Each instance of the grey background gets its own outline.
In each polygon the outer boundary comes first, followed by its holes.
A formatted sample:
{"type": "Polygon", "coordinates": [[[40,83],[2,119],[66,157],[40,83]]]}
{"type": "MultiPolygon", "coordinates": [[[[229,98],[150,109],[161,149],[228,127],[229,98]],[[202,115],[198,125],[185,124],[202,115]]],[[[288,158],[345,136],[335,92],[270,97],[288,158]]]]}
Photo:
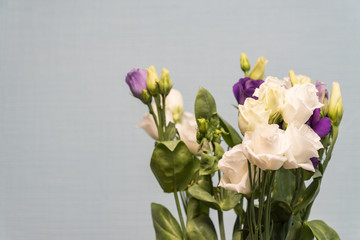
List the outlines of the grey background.
{"type": "MultiPolygon", "coordinates": [[[[154,239],[149,203],[156,202],[165,205],[177,216],[172,194],[163,194],[149,168],[149,161],[154,142],[140,129],[135,129],[146,109],[138,100],[132,97],[124,81],[126,73],[135,67],[144,68],[154,64],[160,73],[162,67],[169,69],[174,87],[183,93],[186,110],[192,112],[194,99],[199,86],[204,86],[214,95],[220,113],[236,127],[237,114],[232,106],[235,102],[230,89],[240,76],[239,57],[241,52],[247,52],[252,64],[261,54],[270,60],[265,74],[284,77],[291,68],[297,73],[306,74],[314,80],[324,81],[331,88],[331,81],[340,81],[345,111],[337,145],[310,218],[322,219],[338,231],[342,239],[359,239],[359,157],[359,102],[360,1],[153,1],[52,1],[0,0],[0,240],[71,240],[154,239]]],[[[231,211],[226,214],[225,224],[229,240],[232,231],[234,215],[231,211]]]]}

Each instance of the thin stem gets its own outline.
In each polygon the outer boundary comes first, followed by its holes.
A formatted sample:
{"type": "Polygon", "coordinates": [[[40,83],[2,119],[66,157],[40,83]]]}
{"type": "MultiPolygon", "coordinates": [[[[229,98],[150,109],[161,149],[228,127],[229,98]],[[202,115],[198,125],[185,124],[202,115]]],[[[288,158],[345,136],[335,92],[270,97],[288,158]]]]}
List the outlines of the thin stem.
{"type": "Polygon", "coordinates": [[[159,140],[161,141],[165,140],[163,138],[163,125],[162,112],[160,100],[160,96],[153,97],[155,98],[156,108],[157,106],[158,121],[159,119],[158,124],[158,132],[159,140]]]}
{"type": "Polygon", "coordinates": [[[269,229],[271,217],[271,197],[272,187],[274,182],[275,176],[275,171],[271,171],[270,174],[270,180],[266,182],[268,182],[267,197],[266,207],[265,212],[266,216],[265,217],[265,224],[264,222],[265,228],[265,240],[267,240],[271,239],[271,234],[272,230],[270,229],[269,229]]]}
{"type": "Polygon", "coordinates": [[[223,219],[223,212],[220,210],[218,210],[218,216],[219,224],[220,234],[221,240],[225,240],[226,239],[225,236],[224,222],[223,219]]]}
{"type": "MultiPolygon", "coordinates": [[[[166,114],[165,103],[166,97],[164,93],[162,96],[162,117],[163,123],[162,130],[165,134],[166,122],[166,114]]],[[[164,139],[167,140],[169,139],[164,139]]]]}
{"type": "Polygon", "coordinates": [[[262,171],[260,168],[259,171],[259,178],[258,176],[260,188],[259,205],[258,222],[260,237],[261,240],[263,239],[262,234],[262,219],[264,204],[264,194],[266,189],[267,181],[266,182],[267,176],[267,171],[262,171]],[[262,178],[261,180],[261,176],[262,174],[262,178]]]}
{"type": "Polygon", "coordinates": [[[156,116],[150,103],[147,104],[147,105],[149,109],[149,112],[152,116],[155,122],[157,129],[158,127],[158,121],[156,116]]]}
{"type": "Polygon", "coordinates": [[[332,126],[332,141],[330,145],[328,152],[327,150],[326,158],[325,158],[323,166],[324,166],[324,173],[325,171],[325,170],[331,158],[332,152],[336,141],[338,136],[338,127],[336,126],[332,126]]]}
{"type": "Polygon", "coordinates": [[[174,194],[175,200],[177,208],[177,209],[179,216],[180,221],[183,234],[185,240],[187,240],[185,229],[184,219],[183,221],[183,219],[181,210],[178,197],[177,192],[175,189],[174,194]]]}

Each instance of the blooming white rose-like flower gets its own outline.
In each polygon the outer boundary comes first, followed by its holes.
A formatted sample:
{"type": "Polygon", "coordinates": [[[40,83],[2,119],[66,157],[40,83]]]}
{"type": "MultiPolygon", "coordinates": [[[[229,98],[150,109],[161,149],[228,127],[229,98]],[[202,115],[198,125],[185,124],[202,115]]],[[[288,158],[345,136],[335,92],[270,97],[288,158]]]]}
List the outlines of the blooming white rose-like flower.
{"type": "Polygon", "coordinates": [[[285,155],[288,151],[290,147],[290,145],[285,137],[284,132],[277,124],[263,124],[258,127],[254,132],[247,132],[242,142],[244,154],[250,162],[258,167],[263,170],[276,170],[282,167],[282,166],[287,159],[285,155]]]}
{"type": "Polygon", "coordinates": [[[266,106],[266,110],[270,110],[270,114],[271,116],[280,111],[284,103],[286,89],[285,86],[286,83],[282,80],[280,80],[276,77],[268,76],[260,87],[255,90],[254,96],[257,96],[259,101],[260,101],[264,102],[266,106]]]}
{"type": "Polygon", "coordinates": [[[181,117],[179,122],[175,126],[177,129],[180,136],[180,138],[186,145],[191,152],[196,155],[200,154],[199,149],[199,145],[197,142],[196,136],[197,130],[197,124],[196,120],[195,115],[188,112],[184,112],[181,117]]]}
{"type": "Polygon", "coordinates": [[[220,186],[228,190],[236,191],[236,192],[244,194],[249,194],[251,191],[250,183],[248,173],[248,161],[243,153],[242,145],[240,144],[235,146],[230,150],[224,153],[223,157],[219,160],[218,167],[223,173],[223,174],[220,180],[219,186],[220,186]]]}
{"type": "Polygon", "coordinates": [[[320,141],[320,138],[308,125],[304,124],[298,128],[293,124],[289,124],[285,132],[285,137],[287,142],[291,143],[289,150],[286,154],[288,160],[284,164],[284,168],[289,169],[298,168],[300,167],[306,170],[314,172],[315,170],[312,161],[309,159],[313,157],[318,157],[318,150],[324,147],[323,146],[320,141]]]}
{"type": "Polygon", "coordinates": [[[316,86],[310,83],[306,83],[304,84],[296,84],[291,88],[286,90],[285,97],[285,102],[282,109],[282,114],[284,121],[288,124],[292,123],[296,126],[299,127],[307,121],[313,113],[314,109],[319,108],[324,105],[320,103],[316,94],[317,92],[316,86]]]}
{"type": "Polygon", "coordinates": [[[256,100],[252,98],[247,98],[244,103],[243,105],[239,105],[238,125],[242,134],[243,134],[244,136],[247,131],[253,131],[260,125],[269,123],[268,122],[270,114],[270,113],[271,112],[266,110],[266,104],[260,101],[256,100]]]}

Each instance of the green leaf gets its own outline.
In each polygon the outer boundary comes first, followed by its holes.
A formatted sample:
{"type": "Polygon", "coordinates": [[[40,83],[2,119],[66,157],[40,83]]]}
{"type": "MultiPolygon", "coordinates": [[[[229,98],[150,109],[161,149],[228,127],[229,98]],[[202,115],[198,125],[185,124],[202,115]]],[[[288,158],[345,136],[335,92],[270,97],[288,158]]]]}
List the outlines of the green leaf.
{"type": "Polygon", "coordinates": [[[165,139],[169,139],[170,140],[174,139],[176,135],[176,131],[175,124],[173,122],[169,122],[165,129],[165,139]]]}
{"type": "Polygon", "coordinates": [[[226,132],[227,133],[222,133],[222,136],[224,140],[227,144],[228,146],[232,147],[241,143],[242,143],[242,139],[235,129],[228,123],[222,118],[218,115],[218,117],[220,121],[220,127],[222,127],[226,132]]]}
{"type": "Polygon", "coordinates": [[[189,240],[217,240],[217,236],[215,228],[211,220],[208,215],[204,214],[201,214],[201,215],[189,221],[188,220],[186,231],[187,236],[189,240]]]}
{"type": "Polygon", "coordinates": [[[219,204],[222,210],[223,211],[227,211],[233,209],[239,202],[242,196],[242,195],[234,191],[228,190],[223,189],[223,196],[219,204]]]}
{"type": "Polygon", "coordinates": [[[207,154],[203,153],[201,157],[200,164],[200,168],[199,175],[211,175],[218,170],[217,164],[218,162],[215,156],[211,156],[207,154]]]}
{"type": "Polygon", "coordinates": [[[192,197],[190,197],[187,210],[187,221],[188,221],[197,217],[202,214],[209,215],[209,207],[200,201],[192,197]]]}
{"type": "Polygon", "coordinates": [[[210,192],[202,187],[197,183],[193,185],[188,189],[188,193],[193,197],[204,202],[205,203],[210,207],[214,209],[221,210],[221,208],[218,202],[215,200],[210,192]]]}
{"type": "Polygon", "coordinates": [[[241,240],[241,230],[239,226],[240,225],[239,220],[239,215],[237,215],[234,225],[233,230],[233,234],[232,239],[235,240],[241,240]]]}
{"type": "Polygon", "coordinates": [[[295,189],[296,178],[295,175],[290,172],[292,171],[282,168],[277,171],[276,171],[275,175],[273,191],[273,199],[278,201],[287,202],[289,206],[290,205],[295,189]]]}
{"type": "Polygon", "coordinates": [[[295,222],[290,229],[286,237],[286,240],[313,240],[314,238],[314,236],[309,227],[305,224],[303,224],[299,221],[297,222],[295,222]]]}
{"type": "Polygon", "coordinates": [[[320,220],[314,220],[306,223],[307,225],[311,230],[315,237],[319,240],[336,240],[340,239],[340,238],[334,229],[333,229],[324,222],[320,220]]]}
{"type": "Polygon", "coordinates": [[[169,210],[160,204],[152,203],[151,206],[151,210],[154,228],[155,229],[156,237],[157,240],[175,240],[177,239],[182,240],[183,238],[181,229],[177,221],[176,220],[169,211],[169,210]]]}
{"type": "Polygon", "coordinates": [[[200,87],[195,100],[195,115],[196,119],[203,118],[207,119],[209,120],[216,111],[216,104],[214,99],[212,95],[205,89],[201,87],[200,87]]]}
{"type": "Polygon", "coordinates": [[[153,172],[160,185],[165,192],[169,192],[180,191],[186,189],[191,180],[199,165],[198,159],[193,156],[186,146],[183,141],[164,141],[166,142],[161,142],[156,145],[152,155],[150,165],[153,172]]]}
{"type": "Polygon", "coordinates": [[[294,207],[294,214],[296,214],[300,211],[307,207],[310,203],[314,201],[320,190],[320,186],[321,182],[320,179],[322,178],[314,178],[312,182],[301,195],[294,207]]]}
{"type": "Polygon", "coordinates": [[[292,213],[292,211],[289,204],[285,201],[275,200],[277,201],[273,201],[271,205],[271,215],[274,220],[274,221],[281,222],[287,222],[289,218],[292,213]]]}

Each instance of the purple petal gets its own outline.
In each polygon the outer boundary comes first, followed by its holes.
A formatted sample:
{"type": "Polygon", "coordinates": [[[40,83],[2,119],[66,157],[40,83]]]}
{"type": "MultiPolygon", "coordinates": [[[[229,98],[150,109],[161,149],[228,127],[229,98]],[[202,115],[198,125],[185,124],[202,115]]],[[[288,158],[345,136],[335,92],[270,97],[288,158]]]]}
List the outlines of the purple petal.
{"type": "Polygon", "coordinates": [[[311,160],[311,161],[315,169],[316,169],[316,168],[320,162],[318,158],[317,157],[313,157],[309,159],[311,160]]]}
{"type": "Polygon", "coordinates": [[[327,117],[320,119],[316,124],[312,126],[313,130],[321,137],[325,137],[330,131],[331,127],[331,122],[329,118],[327,117]]]}
{"type": "Polygon", "coordinates": [[[311,121],[311,126],[312,126],[316,125],[319,121],[320,117],[320,108],[316,108],[313,112],[312,118],[311,121]]]}
{"type": "Polygon", "coordinates": [[[240,92],[239,88],[241,85],[240,81],[239,81],[233,85],[233,93],[238,103],[239,105],[240,103],[240,92]]]}

